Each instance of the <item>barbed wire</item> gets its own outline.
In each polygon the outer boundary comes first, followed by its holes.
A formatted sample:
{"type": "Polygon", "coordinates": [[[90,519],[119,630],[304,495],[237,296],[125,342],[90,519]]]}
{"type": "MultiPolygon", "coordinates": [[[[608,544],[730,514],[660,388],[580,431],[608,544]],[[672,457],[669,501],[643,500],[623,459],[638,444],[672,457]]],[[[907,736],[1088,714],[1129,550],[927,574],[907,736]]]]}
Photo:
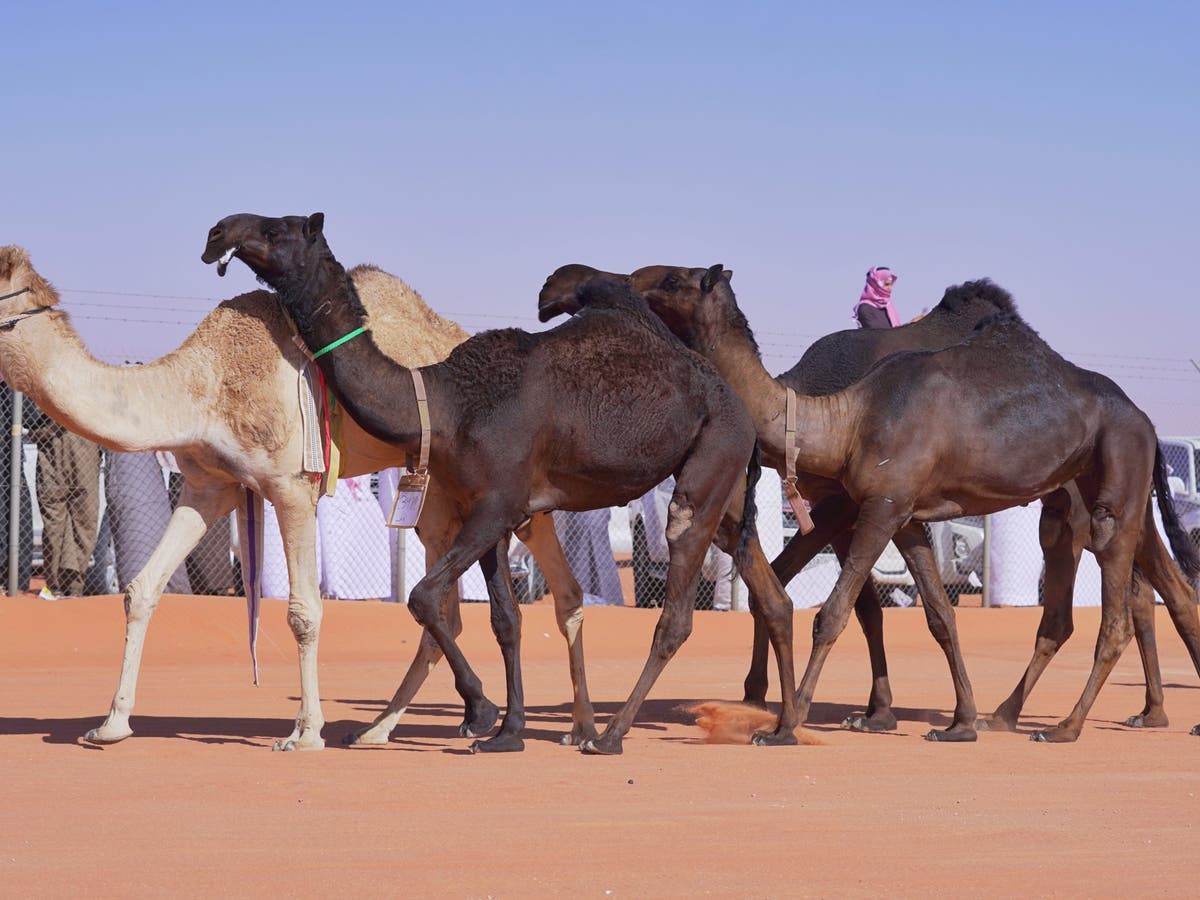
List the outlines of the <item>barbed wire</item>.
{"type": "MultiPolygon", "coordinates": [[[[75,319],[89,321],[124,322],[151,325],[195,327],[213,306],[228,298],[204,296],[166,294],[140,291],[121,291],[84,288],[59,288],[60,292],[72,294],[177,301],[208,304],[197,308],[115,303],[96,303],[83,300],[73,300],[72,305],[113,311],[134,310],[144,312],[197,313],[194,319],[85,314],[72,315],[75,319]]],[[[1191,359],[1123,354],[1105,354],[1065,351],[1063,355],[1079,364],[1118,373],[1121,378],[1179,383],[1194,383],[1197,377],[1192,374],[1195,366],[1191,359]],[[1138,373],[1165,373],[1160,375],[1138,373]]],[[[797,338],[808,343],[761,341],[765,355],[775,359],[800,358],[812,343],[824,335],[801,332],[759,330],[757,336],[797,338]]],[[[519,327],[522,323],[540,323],[536,316],[445,310],[438,313],[459,322],[477,320],[508,323],[519,327]]]]}

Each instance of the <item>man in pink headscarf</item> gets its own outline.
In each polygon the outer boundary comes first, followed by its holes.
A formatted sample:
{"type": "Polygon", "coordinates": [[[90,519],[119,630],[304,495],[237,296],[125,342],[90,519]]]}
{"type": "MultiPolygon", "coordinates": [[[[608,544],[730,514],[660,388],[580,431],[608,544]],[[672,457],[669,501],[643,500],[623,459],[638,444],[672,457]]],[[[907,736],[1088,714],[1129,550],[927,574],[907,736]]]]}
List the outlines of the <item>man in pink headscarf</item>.
{"type": "Polygon", "coordinates": [[[892,301],[892,288],[897,278],[888,267],[878,266],[868,270],[864,289],[853,311],[853,316],[861,328],[887,328],[899,326],[900,320],[892,301]]]}

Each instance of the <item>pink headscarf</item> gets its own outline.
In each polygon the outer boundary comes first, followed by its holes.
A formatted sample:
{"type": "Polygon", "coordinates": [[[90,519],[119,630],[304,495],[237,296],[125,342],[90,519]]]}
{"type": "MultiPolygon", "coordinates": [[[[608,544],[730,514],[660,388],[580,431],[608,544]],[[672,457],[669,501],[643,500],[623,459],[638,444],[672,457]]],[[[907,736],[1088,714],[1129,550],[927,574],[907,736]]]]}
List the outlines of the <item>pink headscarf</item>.
{"type": "Polygon", "coordinates": [[[886,311],[892,328],[899,326],[900,320],[891,299],[892,287],[897,278],[888,267],[873,267],[867,271],[865,286],[862,294],[852,313],[857,319],[857,310],[859,305],[866,303],[886,311]]]}

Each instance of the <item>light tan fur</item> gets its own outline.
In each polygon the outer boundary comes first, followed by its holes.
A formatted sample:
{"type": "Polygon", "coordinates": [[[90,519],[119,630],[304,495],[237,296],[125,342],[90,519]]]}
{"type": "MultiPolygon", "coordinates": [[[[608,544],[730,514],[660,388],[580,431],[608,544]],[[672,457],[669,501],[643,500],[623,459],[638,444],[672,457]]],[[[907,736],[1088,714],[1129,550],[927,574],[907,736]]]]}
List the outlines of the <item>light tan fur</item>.
{"type": "MultiPolygon", "coordinates": [[[[123,367],[101,364],[87,351],[65,314],[57,310],[20,321],[0,335],[0,366],[11,384],[63,425],[113,450],[172,449],[186,480],[181,502],[151,559],[126,590],[126,647],[118,689],[106,721],[86,736],[97,743],[111,743],[127,737],[146,627],[169,577],[212,523],[238,505],[243,485],[259,493],[276,506],[287,557],[291,592],[288,618],[299,647],[302,701],[292,734],[276,746],[317,750],[323,745],[316,658],[321,609],[314,545],[318,485],[301,473],[303,442],[296,393],[297,374],[305,358],[291,341],[291,332],[273,294],[257,290],[224,302],[208,315],[178,349],[145,366],[123,367]]],[[[468,335],[459,325],[439,317],[405,282],[373,266],[360,266],[351,273],[380,346],[409,367],[437,362],[468,335]]],[[[58,305],[58,292],[36,272],[21,247],[0,247],[0,295],[29,286],[30,292],[0,303],[0,319],[38,307],[58,305]]],[[[347,418],[343,425],[343,476],[353,476],[404,463],[397,449],[373,439],[347,418]]],[[[454,537],[458,521],[435,486],[428,498],[422,540],[440,547],[454,537]]],[[[412,694],[441,655],[420,652],[413,662],[412,694]]],[[[387,740],[378,724],[365,740],[387,740]]]]}

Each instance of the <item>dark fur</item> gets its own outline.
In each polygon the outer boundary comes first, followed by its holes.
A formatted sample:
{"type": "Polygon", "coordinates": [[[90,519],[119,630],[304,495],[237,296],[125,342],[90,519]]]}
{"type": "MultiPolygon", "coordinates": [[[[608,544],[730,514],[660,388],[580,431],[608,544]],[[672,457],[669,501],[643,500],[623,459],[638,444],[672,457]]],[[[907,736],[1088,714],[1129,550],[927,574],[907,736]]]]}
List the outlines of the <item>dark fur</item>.
{"type": "MultiPolygon", "coordinates": [[[[753,419],[710,362],[675,340],[626,284],[601,282],[580,290],[589,307],[570,321],[539,335],[511,329],[489,332],[463,342],[444,362],[420,369],[429,398],[431,477],[462,516],[461,529],[410,593],[409,610],[446,655],[467,706],[466,733],[481,734],[492,728],[497,714],[460,651],[442,600],[459,576],[478,559],[488,582],[492,625],[504,657],[508,703],[500,733],[473,746],[480,751],[521,750],[525,715],[519,672],[520,624],[505,566],[508,537],[532,516],[553,509],[583,510],[624,504],[673,474],[676,478],[666,601],[645,667],[628,700],[597,738],[583,682],[582,643],[569,632],[583,599],[576,583],[557,610],[561,633],[568,637],[576,699],[573,741],[591,752],[617,753],[638,709],[662,669],[688,636],[698,568],[711,541],[751,563],[742,573],[754,597],[755,624],[770,633],[778,664],[782,706],[776,732],[756,737],[761,743],[794,743],[796,726],[790,604],[753,538],[753,500],[731,509],[742,491],[740,469],[758,474],[750,461],[755,445],[753,419]]],[[[363,326],[366,312],[323,238],[323,216],[272,218],[242,214],[225,218],[211,230],[202,259],[212,263],[230,251],[275,287],[310,347],[325,347],[354,332],[357,336],[316,360],[333,391],[365,431],[410,452],[420,446],[421,430],[411,371],[384,354],[363,326]]],[[[558,546],[553,565],[567,569],[558,546]]]]}
{"type": "Polygon", "coordinates": [[[1007,291],[985,278],[948,288],[937,306],[919,321],[891,329],[848,329],[825,336],[812,344],[793,368],[778,376],[780,382],[802,393],[818,396],[835,393],[856,381],[879,359],[898,351],[918,349],[939,349],[960,342],[981,321],[998,313],[1017,314],[1016,305],[1007,291]]]}

